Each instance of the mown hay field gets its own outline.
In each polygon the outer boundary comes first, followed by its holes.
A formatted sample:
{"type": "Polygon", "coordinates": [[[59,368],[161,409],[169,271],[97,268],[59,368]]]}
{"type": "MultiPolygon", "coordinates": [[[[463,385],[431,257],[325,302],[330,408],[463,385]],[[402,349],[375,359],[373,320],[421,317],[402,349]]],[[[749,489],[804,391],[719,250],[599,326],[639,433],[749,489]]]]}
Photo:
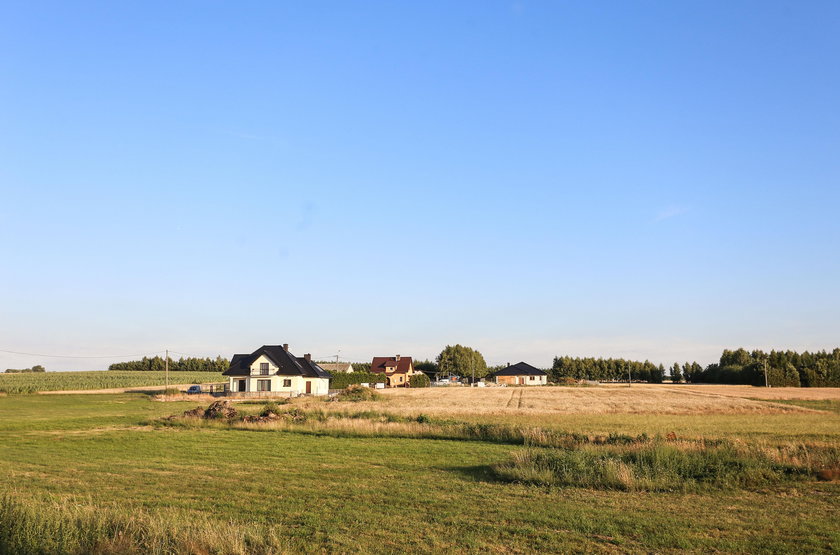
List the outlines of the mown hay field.
{"type": "MultiPolygon", "coordinates": [[[[577,414],[756,414],[795,413],[809,410],[795,405],[778,404],[754,398],[762,388],[738,389],[724,393],[703,388],[635,385],[631,387],[623,386],[564,387],[489,387],[485,388],[443,387],[416,389],[390,389],[380,391],[385,395],[387,408],[402,413],[421,412],[438,415],[453,414],[572,415],[577,414]]],[[[840,399],[828,395],[828,399],[840,399]]],[[[831,395],[835,390],[823,394],[831,395]]]]}
{"type": "MultiPolygon", "coordinates": [[[[668,434],[677,432],[680,436],[777,438],[783,440],[805,439],[814,440],[840,438],[840,402],[830,398],[838,390],[822,391],[827,400],[761,400],[754,397],[762,389],[732,385],[728,395],[698,392],[678,386],[635,384],[631,387],[615,385],[585,387],[497,387],[489,388],[439,387],[420,389],[381,389],[382,401],[353,403],[354,410],[384,411],[405,416],[426,415],[475,423],[489,423],[528,426],[534,425],[571,432],[592,433],[668,434]]],[[[317,399],[299,399],[302,406],[317,406],[327,410],[342,410],[342,404],[324,403],[317,399]]]]}
{"type": "MultiPolygon", "coordinates": [[[[840,548],[840,534],[834,517],[840,510],[840,483],[807,477],[774,479],[784,467],[768,466],[767,455],[804,469],[836,457],[840,439],[840,414],[773,405],[728,413],[586,412],[551,412],[585,388],[548,388],[523,392],[523,403],[536,405],[513,411],[494,390],[452,390],[387,391],[380,402],[328,402],[314,398],[294,400],[280,408],[328,414],[361,413],[323,426],[315,417],[301,425],[232,427],[223,421],[207,421],[207,425],[170,425],[166,418],[196,407],[197,401],[158,402],[145,395],[11,395],[0,397],[0,552],[161,553],[411,552],[449,553],[498,552],[833,552],[840,548]],[[707,454],[728,468],[730,459],[749,474],[728,479],[729,487],[674,488],[673,483],[685,474],[699,481],[706,461],[682,457],[694,445],[731,446],[732,452],[707,454]],[[546,423],[574,436],[566,449],[495,441],[493,422],[526,429],[533,438],[546,423]],[[656,457],[662,469],[659,482],[643,474],[649,466],[637,457],[656,457]],[[618,474],[590,474],[591,461],[602,461],[618,474]],[[583,447],[580,469],[569,474],[567,462],[583,447]],[[435,406],[449,408],[456,400],[465,406],[425,418],[435,406]],[[442,395],[423,404],[416,401],[427,391],[442,395]],[[608,434],[603,445],[590,441],[591,434],[608,434]],[[645,434],[625,446],[623,434],[645,434]],[[683,464],[668,476],[676,456],[683,464]],[[677,429],[676,443],[664,436],[677,429]]],[[[262,405],[238,403],[237,410],[258,413],[262,405]]]]}
{"type": "Polygon", "coordinates": [[[653,388],[669,388],[679,391],[685,390],[692,393],[767,400],[793,400],[816,401],[823,400],[840,401],[840,388],[830,387],[787,387],[769,388],[744,385],[690,384],[643,386],[653,388]]]}

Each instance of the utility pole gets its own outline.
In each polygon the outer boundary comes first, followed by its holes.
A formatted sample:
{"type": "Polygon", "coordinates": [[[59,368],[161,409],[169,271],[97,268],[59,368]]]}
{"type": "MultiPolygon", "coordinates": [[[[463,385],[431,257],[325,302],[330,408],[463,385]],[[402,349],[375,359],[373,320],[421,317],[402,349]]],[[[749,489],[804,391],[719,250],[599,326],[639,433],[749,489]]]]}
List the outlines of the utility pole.
{"type": "Polygon", "coordinates": [[[631,367],[629,363],[627,364],[628,376],[628,387],[630,387],[632,386],[631,367]]]}
{"type": "Polygon", "coordinates": [[[771,387],[769,384],[767,369],[767,360],[765,357],[764,362],[764,367],[765,387],[767,387],[767,388],[771,387]]]}
{"type": "Polygon", "coordinates": [[[165,378],[166,388],[165,395],[168,395],[169,385],[169,365],[168,348],[165,352],[165,378]]]}

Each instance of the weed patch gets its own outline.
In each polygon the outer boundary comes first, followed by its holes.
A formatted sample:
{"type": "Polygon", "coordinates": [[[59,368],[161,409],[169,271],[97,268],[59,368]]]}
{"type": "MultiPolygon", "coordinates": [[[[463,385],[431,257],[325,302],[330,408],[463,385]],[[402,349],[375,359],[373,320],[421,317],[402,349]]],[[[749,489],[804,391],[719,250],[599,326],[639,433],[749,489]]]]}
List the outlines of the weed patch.
{"type": "Polygon", "coordinates": [[[510,460],[492,467],[497,477],[505,481],[551,486],[565,486],[632,491],[694,492],[712,489],[751,489],[772,486],[784,483],[833,476],[832,470],[840,467],[840,454],[836,448],[807,447],[802,445],[792,451],[784,446],[772,448],[757,446],[744,446],[729,442],[715,441],[671,442],[660,440],[632,443],[590,444],[572,448],[529,449],[513,454],[510,460]]]}
{"type": "Polygon", "coordinates": [[[359,385],[351,385],[330,399],[330,401],[339,402],[354,402],[377,401],[382,400],[383,396],[370,388],[359,385]]]}

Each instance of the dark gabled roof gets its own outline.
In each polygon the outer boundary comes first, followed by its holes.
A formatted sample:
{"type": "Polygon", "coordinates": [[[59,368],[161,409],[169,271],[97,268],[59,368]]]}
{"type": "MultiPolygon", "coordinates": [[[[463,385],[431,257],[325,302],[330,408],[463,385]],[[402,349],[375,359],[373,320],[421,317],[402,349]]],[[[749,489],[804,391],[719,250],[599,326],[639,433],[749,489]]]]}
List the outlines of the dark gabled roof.
{"type": "Polygon", "coordinates": [[[308,377],[331,378],[329,374],[315,364],[302,358],[295,357],[279,345],[265,345],[250,354],[235,354],[231,360],[230,368],[222,374],[226,376],[250,376],[250,366],[261,356],[266,356],[278,369],[273,375],[302,376],[308,377]]]}
{"type": "Polygon", "coordinates": [[[225,375],[246,375],[250,374],[250,364],[246,362],[250,355],[246,354],[234,354],[230,362],[229,369],[222,374],[225,375]]]}
{"type": "Polygon", "coordinates": [[[371,372],[378,373],[382,373],[386,372],[386,368],[392,368],[396,367],[395,373],[408,373],[408,372],[412,365],[412,358],[401,356],[398,362],[395,357],[374,357],[371,366],[371,372]]]}
{"type": "Polygon", "coordinates": [[[519,363],[512,365],[493,373],[492,376],[506,376],[529,375],[547,375],[547,373],[524,362],[519,362],[519,363]]]}
{"type": "Polygon", "coordinates": [[[301,366],[304,372],[303,376],[310,377],[326,378],[328,379],[333,377],[316,363],[303,357],[298,357],[297,361],[301,366]]]}

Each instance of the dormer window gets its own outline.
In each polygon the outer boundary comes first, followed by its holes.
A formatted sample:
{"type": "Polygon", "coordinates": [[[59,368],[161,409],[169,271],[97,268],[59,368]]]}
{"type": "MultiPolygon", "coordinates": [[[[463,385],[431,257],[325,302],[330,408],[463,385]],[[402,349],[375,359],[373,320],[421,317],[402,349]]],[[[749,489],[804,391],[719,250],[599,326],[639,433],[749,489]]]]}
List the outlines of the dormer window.
{"type": "Polygon", "coordinates": [[[269,363],[260,363],[260,375],[269,375],[269,363]]]}

